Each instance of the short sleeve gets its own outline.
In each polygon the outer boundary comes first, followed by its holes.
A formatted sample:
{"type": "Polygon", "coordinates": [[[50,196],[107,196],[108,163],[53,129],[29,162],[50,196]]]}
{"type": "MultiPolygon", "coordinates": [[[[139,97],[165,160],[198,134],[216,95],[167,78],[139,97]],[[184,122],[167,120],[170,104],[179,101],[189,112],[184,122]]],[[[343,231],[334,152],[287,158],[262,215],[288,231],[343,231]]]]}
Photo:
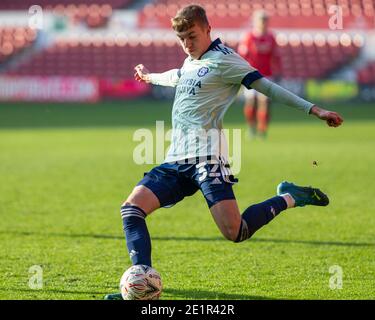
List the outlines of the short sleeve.
{"type": "Polygon", "coordinates": [[[237,54],[235,52],[224,55],[220,65],[221,72],[222,78],[225,83],[232,84],[243,84],[247,89],[251,88],[251,83],[263,77],[255,68],[250,65],[247,61],[237,54]]]}

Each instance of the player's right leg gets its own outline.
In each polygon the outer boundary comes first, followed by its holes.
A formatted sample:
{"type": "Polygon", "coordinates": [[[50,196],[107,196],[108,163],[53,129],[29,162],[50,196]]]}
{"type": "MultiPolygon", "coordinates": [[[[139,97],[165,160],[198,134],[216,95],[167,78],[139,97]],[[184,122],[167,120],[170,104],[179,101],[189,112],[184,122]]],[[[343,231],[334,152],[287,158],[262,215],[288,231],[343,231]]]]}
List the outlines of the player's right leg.
{"type": "Polygon", "coordinates": [[[257,126],[257,122],[256,116],[257,112],[256,99],[256,94],[255,90],[246,90],[245,88],[244,95],[245,101],[243,110],[246,121],[249,126],[250,130],[250,135],[254,136],[255,135],[256,135],[257,126]]]}
{"type": "MultiPolygon", "coordinates": [[[[121,213],[128,250],[133,265],[138,264],[143,264],[151,266],[151,242],[145,221],[146,216],[155,210],[161,207],[169,207],[180,201],[186,196],[194,193],[199,189],[195,185],[186,180],[181,180],[178,173],[180,166],[176,164],[168,164],[164,163],[154,168],[149,172],[143,178],[134,189],[121,208],[121,213]]],[[[114,294],[109,294],[104,297],[105,300],[122,300],[122,296],[119,292],[114,294]]]]}
{"type": "MultiPolygon", "coordinates": [[[[124,203],[121,208],[121,213],[123,224],[129,255],[133,265],[140,264],[151,266],[151,242],[145,221],[148,214],[161,207],[168,207],[182,200],[185,195],[184,189],[179,177],[178,171],[180,167],[176,164],[163,163],[153,169],[144,176],[124,203]]],[[[193,192],[197,191],[197,188],[191,191],[193,192]]]]}
{"type": "MultiPolygon", "coordinates": [[[[133,265],[142,264],[151,266],[151,241],[145,220],[145,217],[160,207],[160,203],[158,198],[150,189],[143,185],[137,185],[133,190],[121,207],[121,215],[123,223],[123,229],[125,234],[128,251],[130,257],[133,265]]],[[[121,293],[115,293],[111,294],[104,295],[104,300],[123,300],[121,293]]]]}
{"type": "Polygon", "coordinates": [[[123,223],[123,229],[125,234],[128,251],[130,257],[133,265],[141,264],[151,266],[151,242],[150,237],[145,220],[146,216],[161,206],[155,194],[149,189],[143,185],[138,185],[133,190],[121,207],[121,215],[123,223]]]}

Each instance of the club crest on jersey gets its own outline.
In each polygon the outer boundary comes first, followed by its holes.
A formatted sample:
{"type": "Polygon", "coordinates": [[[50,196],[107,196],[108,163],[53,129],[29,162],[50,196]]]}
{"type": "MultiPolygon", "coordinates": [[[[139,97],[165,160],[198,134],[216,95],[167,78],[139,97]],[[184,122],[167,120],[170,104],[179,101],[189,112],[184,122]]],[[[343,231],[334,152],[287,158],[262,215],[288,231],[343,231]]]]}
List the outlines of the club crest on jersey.
{"type": "Polygon", "coordinates": [[[198,74],[199,77],[203,77],[204,76],[209,72],[209,68],[205,67],[203,67],[199,69],[197,74],[198,74]]]}

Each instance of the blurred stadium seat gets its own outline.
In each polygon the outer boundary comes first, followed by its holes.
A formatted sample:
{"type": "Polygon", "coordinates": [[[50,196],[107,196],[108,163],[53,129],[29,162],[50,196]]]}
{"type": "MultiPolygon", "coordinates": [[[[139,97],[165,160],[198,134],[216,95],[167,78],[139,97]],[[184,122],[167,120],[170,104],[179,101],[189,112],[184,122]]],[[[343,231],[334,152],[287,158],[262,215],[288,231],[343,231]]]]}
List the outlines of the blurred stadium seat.
{"type": "Polygon", "coordinates": [[[71,0],[41,0],[36,3],[35,1],[31,0],[16,1],[6,0],[2,0],[0,3],[0,10],[28,10],[28,8],[36,4],[40,6],[45,10],[54,12],[58,14],[66,16],[74,23],[84,22],[89,27],[93,28],[105,26],[114,9],[125,8],[131,4],[134,0],[81,0],[77,1],[71,0]]]}
{"type": "Polygon", "coordinates": [[[92,28],[104,26],[108,21],[112,13],[113,9],[112,4],[106,3],[101,5],[95,4],[88,5],[86,4],[74,5],[76,4],[62,5],[60,4],[54,7],[50,6],[46,6],[46,10],[47,9],[53,10],[58,13],[66,16],[70,19],[72,23],[76,24],[82,22],[84,22],[87,26],[92,28]]]}
{"type": "MultiPolygon", "coordinates": [[[[96,41],[80,40],[60,41],[53,46],[36,55],[30,60],[21,64],[8,73],[14,75],[86,75],[102,77],[133,78],[133,67],[141,61],[146,65],[151,66],[156,73],[181,65],[186,56],[176,42],[159,41],[120,43],[108,38],[106,40],[96,41]]],[[[353,42],[350,36],[340,38],[333,36],[328,37],[321,34],[315,35],[306,33],[301,36],[296,35],[288,37],[282,33],[278,35],[277,40],[281,53],[283,67],[281,73],[284,78],[320,78],[328,76],[331,72],[349,62],[358,55],[360,47],[353,42]],[[311,42],[305,40],[311,38],[311,42]]]]}
{"type": "Polygon", "coordinates": [[[8,73],[14,75],[72,75],[77,76],[81,75],[108,78],[119,78],[132,79],[134,72],[134,66],[142,61],[145,65],[150,65],[155,72],[161,72],[173,68],[183,62],[185,55],[175,42],[173,45],[162,43],[152,43],[147,45],[139,43],[116,44],[115,41],[111,41],[107,39],[106,41],[85,42],[69,41],[60,41],[52,47],[48,48],[8,73]]]}
{"type": "MultiPolygon", "coordinates": [[[[375,15],[375,0],[319,0],[315,1],[311,0],[269,0],[265,1],[261,0],[246,1],[236,0],[229,1],[219,0],[199,0],[194,2],[204,5],[211,22],[215,27],[228,28],[236,28],[245,26],[248,22],[249,18],[254,10],[261,9],[266,10],[272,16],[271,27],[293,27],[298,28],[321,27],[326,27],[325,19],[319,19],[330,15],[330,7],[333,5],[340,5],[343,16],[353,22],[356,18],[364,16],[371,22],[375,15]]],[[[170,17],[174,15],[178,9],[190,3],[190,1],[184,0],[158,0],[146,5],[141,13],[140,20],[140,26],[147,26],[151,23],[155,24],[156,20],[159,26],[170,27],[170,17]]]]}
{"type": "Polygon", "coordinates": [[[26,27],[0,27],[0,64],[6,62],[27,48],[32,45],[32,44],[36,39],[37,35],[36,31],[26,27]]]}
{"type": "Polygon", "coordinates": [[[335,71],[342,66],[349,63],[358,56],[361,47],[361,43],[355,43],[350,35],[339,37],[333,34],[326,36],[322,34],[317,34],[305,33],[301,35],[295,34],[291,34],[288,38],[285,34],[281,33],[277,35],[276,40],[279,47],[282,64],[281,76],[288,78],[299,78],[303,79],[312,78],[323,78],[329,76],[331,72],[335,71]]]}
{"type": "Polygon", "coordinates": [[[8,0],[0,0],[0,10],[26,10],[30,7],[34,5],[38,5],[45,9],[50,9],[63,6],[64,7],[71,5],[77,6],[82,5],[88,6],[93,5],[109,5],[113,8],[124,8],[134,1],[132,0],[41,0],[37,1],[33,0],[24,0],[20,1],[8,0]]]}

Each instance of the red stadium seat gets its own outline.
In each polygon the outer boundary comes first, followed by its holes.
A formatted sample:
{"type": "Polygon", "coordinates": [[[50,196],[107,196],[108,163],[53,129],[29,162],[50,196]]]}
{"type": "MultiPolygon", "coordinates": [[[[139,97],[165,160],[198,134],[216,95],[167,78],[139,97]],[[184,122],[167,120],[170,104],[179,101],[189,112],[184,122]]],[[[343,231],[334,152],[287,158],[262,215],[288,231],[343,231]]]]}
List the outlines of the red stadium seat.
{"type": "Polygon", "coordinates": [[[33,0],[24,0],[20,1],[8,0],[0,0],[0,10],[26,10],[33,5],[37,4],[42,7],[46,9],[56,8],[58,6],[63,7],[67,7],[70,5],[76,5],[77,3],[83,5],[91,5],[94,3],[97,5],[111,5],[112,8],[123,8],[127,6],[134,1],[130,0],[94,0],[96,1],[88,0],[38,0],[37,2],[33,0]]]}
{"type": "Polygon", "coordinates": [[[24,27],[18,27],[14,28],[10,27],[0,27],[0,63],[4,63],[8,61],[18,54],[20,53],[30,46],[35,42],[37,36],[37,32],[28,28],[24,27]]]}
{"type": "MultiPolygon", "coordinates": [[[[355,21],[359,15],[363,15],[367,17],[367,25],[372,29],[375,15],[375,0],[363,0],[359,1],[353,0],[344,1],[336,0],[286,0],[274,1],[270,0],[266,1],[245,1],[201,0],[197,2],[206,7],[208,16],[214,27],[228,28],[245,27],[249,25],[249,20],[254,10],[261,9],[267,10],[272,17],[271,26],[275,27],[314,28],[312,27],[326,28],[326,23],[323,23],[323,18],[329,16],[330,6],[339,4],[343,11],[343,15],[351,21],[355,21]]],[[[155,23],[161,27],[170,28],[170,19],[176,12],[180,8],[190,3],[189,1],[180,1],[158,0],[146,5],[140,14],[139,22],[141,26],[149,26],[150,20],[155,26],[155,23]]]]}
{"type": "MultiPolygon", "coordinates": [[[[8,73],[15,74],[42,75],[73,75],[77,76],[84,75],[124,79],[133,77],[135,64],[142,62],[155,72],[161,72],[180,65],[185,58],[185,54],[176,42],[164,43],[152,41],[148,47],[141,44],[129,44],[108,46],[103,43],[99,46],[87,46],[82,43],[58,41],[52,48],[48,48],[35,56],[29,61],[24,63],[8,73]]],[[[318,46],[298,39],[305,39],[299,36],[292,36],[286,44],[279,47],[282,63],[281,73],[283,77],[294,78],[309,78],[324,77],[349,61],[359,53],[360,48],[354,45],[348,45],[348,40],[341,42],[329,41],[325,38],[318,38],[318,46]]],[[[375,72],[375,64],[373,67],[375,72]]]]}

